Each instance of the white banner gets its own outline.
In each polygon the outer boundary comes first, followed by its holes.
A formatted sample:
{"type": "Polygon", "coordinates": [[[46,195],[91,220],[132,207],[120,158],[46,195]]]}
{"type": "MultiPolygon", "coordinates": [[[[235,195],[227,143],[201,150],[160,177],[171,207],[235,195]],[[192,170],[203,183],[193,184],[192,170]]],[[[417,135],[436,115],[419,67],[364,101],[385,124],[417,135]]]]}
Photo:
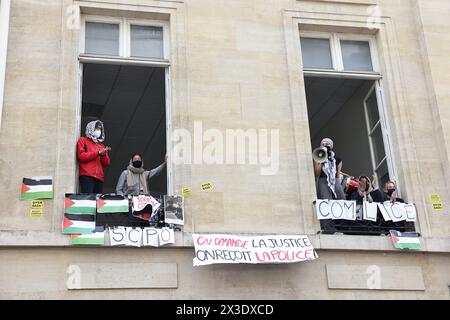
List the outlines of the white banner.
{"type": "Polygon", "coordinates": [[[371,221],[376,222],[377,218],[377,214],[378,208],[377,203],[372,203],[365,201],[363,203],[363,219],[371,221]]]}
{"type": "Polygon", "coordinates": [[[111,246],[121,245],[125,245],[126,242],[125,237],[126,231],[125,227],[117,227],[115,228],[111,228],[109,229],[110,243],[111,246]]]}
{"type": "Polygon", "coordinates": [[[362,208],[358,209],[360,206],[356,205],[356,201],[332,200],[328,200],[318,199],[315,206],[316,210],[317,219],[321,220],[326,219],[335,219],[356,220],[357,210],[362,210],[362,216],[358,219],[364,218],[362,219],[376,222],[377,218],[377,209],[379,209],[385,221],[391,221],[395,222],[404,221],[409,221],[416,222],[416,209],[414,204],[395,202],[394,203],[387,201],[383,203],[371,203],[364,201],[362,208]]]}
{"type": "Polygon", "coordinates": [[[318,256],[306,235],[277,235],[255,236],[243,236],[224,234],[193,234],[193,239],[195,247],[195,257],[192,262],[194,266],[214,264],[244,263],[251,264],[290,263],[316,259],[318,256]]]}
{"type": "Polygon", "coordinates": [[[125,245],[127,246],[131,246],[140,247],[142,242],[142,230],[141,228],[137,228],[127,227],[126,230],[125,245]]]}
{"type": "Polygon", "coordinates": [[[356,220],[356,201],[334,200],[316,200],[316,211],[318,220],[325,219],[335,219],[356,220]]]}
{"type": "Polygon", "coordinates": [[[159,238],[158,229],[148,227],[150,228],[144,228],[143,231],[143,246],[149,246],[158,247],[159,245],[159,238]]]}
{"type": "Polygon", "coordinates": [[[115,246],[120,245],[140,247],[141,246],[152,246],[156,247],[172,243],[175,243],[175,237],[174,230],[169,228],[145,228],[119,227],[110,228],[109,232],[110,238],[110,242],[111,246],[115,246]]]}
{"type": "Polygon", "coordinates": [[[159,245],[163,245],[171,243],[175,243],[174,230],[169,228],[165,227],[166,228],[158,229],[159,245]]]}

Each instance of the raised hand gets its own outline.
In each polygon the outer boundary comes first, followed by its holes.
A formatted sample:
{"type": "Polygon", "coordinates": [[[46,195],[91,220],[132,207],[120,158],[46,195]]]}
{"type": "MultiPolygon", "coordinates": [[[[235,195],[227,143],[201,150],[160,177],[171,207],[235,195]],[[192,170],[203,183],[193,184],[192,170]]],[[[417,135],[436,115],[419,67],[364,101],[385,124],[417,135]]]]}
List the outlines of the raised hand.
{"type": "Polygon", "coordinates": [[[394,191],[391,196],[391,202],[394,202],[392,203],[396,202],[397,196],[397,191],[394,191]]]}

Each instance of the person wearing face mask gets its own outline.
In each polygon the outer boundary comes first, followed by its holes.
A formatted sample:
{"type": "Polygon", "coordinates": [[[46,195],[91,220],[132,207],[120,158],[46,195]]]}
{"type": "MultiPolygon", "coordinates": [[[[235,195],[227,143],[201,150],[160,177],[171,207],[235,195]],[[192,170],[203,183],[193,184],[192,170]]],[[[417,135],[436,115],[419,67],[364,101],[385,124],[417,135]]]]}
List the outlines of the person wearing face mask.
{"type": "Polygon", "coordinates": [[[357,204],[361,204],[365,201],[370,202],[383,202],[383,197],[381,191],[379,190],[376,175],[373,175],[371,180],[366,176],[360,176],[358,180],[358,186],[357,190],[351,196],[351,200],[356,200],[357,204]]]}
{"type": "Polygon", "coordinates": [[[396,202],[396,201],[404,203],[405,201],[401,198],[398,197],[397,194],[395,182],[391,181],[387,181],[384,185],[383,190],[383,201],[387,201],[396,202]]]}
{"type": "Polygon", "coordinates": [[[345,194],[342,188],[341,183],[343,177],[341,172],[342,168],[342,160],[337,156],[333,150],[333,146],[334,144],[332,140],[328,138],[323,138],[319,146],[322,147],[327,148],[328,152],[327,151],[328,156],[327,160],[322,163],[314,161],[314,168],[315,176],[318,178],[317,183],[317,194],[319,199],[340,200],[345,200],[345,194]]]}
{"type": "Polygon", "coordinates": [[[149,194],[148,182],[152,177],[161,173],[165,167],[167,160],[167,155],[164,162],[159,166],[149,171],[145,170],[143,160],[141,155],[136,153],[131,157],[130,162],[126,170],[123,171],[120,176],[116,188],[116,194],[123,195],[130,195],[149,194]]]}
{"type": "Polygon", "coordinates": [[[77,157],[79,161],[79,180],[81,193],[103,193],[104,172],[103,168],[110,164],[110,159],[108,153],[111,149],[110,147],[103,144],[105,137],[104,127],[102,122],[98,120],[87,123],[86,129],[86,137],[80,137],[77,143],[77,157]]]}

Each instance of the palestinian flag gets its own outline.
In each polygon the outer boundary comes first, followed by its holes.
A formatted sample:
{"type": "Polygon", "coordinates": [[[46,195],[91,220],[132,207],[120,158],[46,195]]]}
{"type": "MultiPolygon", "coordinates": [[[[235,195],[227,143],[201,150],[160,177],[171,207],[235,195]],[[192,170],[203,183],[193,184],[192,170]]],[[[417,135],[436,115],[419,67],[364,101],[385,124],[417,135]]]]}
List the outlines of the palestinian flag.
{"type": "Polygon", "coordinates": [[[395,248],[400,249],[407,249],[416,250],[421,249],[421,245],[419,237],[417,233],[415,232],[406,232],[402,233],[398,231],[394,230],[390,230],[391,238],[393,244],[395,248]]]}
{"type": "Polygon", "coordinates": [[[117,195],[115,196],[110,196],[106,195],[108,196],[102,196],[97,199],[97,212],[100,213],[128,213],[129,211],[129,204],[128,199],[127,199],[122,196],[117,195]]]}
{"type": "Polygon", "coordinates": [[[84,234],[72,234],[71,237],[71,244],[74,245],[104,245],[104,232],[94,232],[96,233],[84,234]]]}
{"type": "Polygon", "coordinates": [[[22,186],[21,191],[21,200],[34,199],[53,199],[53,190],[52,177],[33,177],[31,178],[23,178],[22,186]]]}
{"type": "Polygon", "coordinates": [[[63,212],[73,214],[78,214],[82,215],[85,214],[96,215],[96,194],[65,194],[65,208],[63,212]]]}
{"type": "Polygon", "coordinates": [[[87,234],[92,233],[96,226],[95,223],[95,215],[85,214],[71,214],[65,213],[63,223],[63,234],[87,234]]]}

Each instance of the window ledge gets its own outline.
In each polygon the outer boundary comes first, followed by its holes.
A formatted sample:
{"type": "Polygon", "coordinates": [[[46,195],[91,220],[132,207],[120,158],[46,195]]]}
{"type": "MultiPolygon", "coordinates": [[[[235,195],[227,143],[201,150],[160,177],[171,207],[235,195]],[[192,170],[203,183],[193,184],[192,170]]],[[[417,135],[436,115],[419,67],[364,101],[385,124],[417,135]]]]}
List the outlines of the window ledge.
{"type": "MultiPolygon", "coordinates": [[[[377,0],[312,0],[314,2],[321,2],[340,3],[348,4],[367,5],[375,5],[377,4],[377,0]]],[[[306,0],[296,0],[300,2],[304,1],[306,0]]]]}
{"type": "MultiPolygon", "coordinates": [[[[308,235],[311,243],[316,250],[334,250],[357,251],[386,251],[409,252],[435,252],[450,253],[450,237],[440,238],[432,237],[426,238],[420,237],[422,246],[422,250],[402,251],[394,248],[391,241],[390,237],[376,236],[329,235],[318,234],[308,235]]],[[[81,247],[71,245],[69,236],[58,232],[42,231],[12,230],[0,230],[0,247],[81,247]]],[[[163,246],[164,248],[175,247],[193,248],[192,233],[175,231],[175,243],[163,246]]],[[[111,247],[107,245],[103,248],[111,247]]],[[[109,243],[109,239],[105,242],[109,243]]]]}
{"type": "Polygon", "coordinates": [[[315,245],[313,244],[316,249],[327,250],[339,250],[372,251],[386,251],[419,252],[450,252],[450,237],[443,238],[431,237],[427,238],[421,237],[420,239],[422,246],[421,250],[404,251],[394,248],[390,236],[368,236],[336,235],[331,235],[319,234],[321,235],[309,236],[318,238],[315,245]]]}
{"type": "MultiPolygon", "coordinates": [[[[105,238],[106,246],[76,246],[70,244],[70,236],[57,232],[28,230],[0,230],[0,247],[19,247],[23,246],[28,247],[105,247],[109,247],[109,239],[105,238]]],[[[163,247],[187,247],[185,239],[187,235],[182,232],[176,231],[175,234],[175,243],[173,244],[164,245],[163,247]]],[[[114,248],[121,247],[119,246],[114,246],[114,248]]]]}

